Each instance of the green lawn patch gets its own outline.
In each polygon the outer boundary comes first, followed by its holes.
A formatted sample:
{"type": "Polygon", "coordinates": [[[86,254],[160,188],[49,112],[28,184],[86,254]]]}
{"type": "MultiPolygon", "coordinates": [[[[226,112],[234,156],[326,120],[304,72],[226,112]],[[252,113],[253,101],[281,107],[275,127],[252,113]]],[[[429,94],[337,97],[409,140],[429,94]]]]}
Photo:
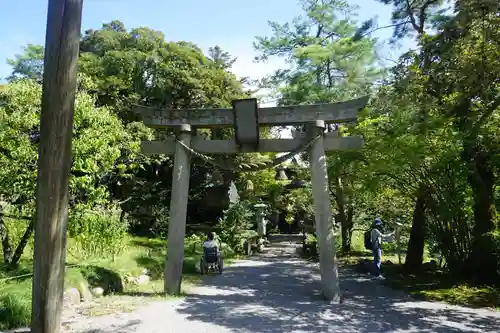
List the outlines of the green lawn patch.
{"type": "Polygon", "coordinates": [[[500,309],[500,289],[495,288],[488,286],[474,286],[462,281],[457,281],[457,279],[441,270],[429,268],[414,274],[405,274],[400,265],[385,265],[383,268],[386,279],[386,284],[392,288],[401,289],[418,298],[423,300],[434,301],[440,301],[453,304],[476,308],[483,307],[495,308],[500,309]]]}
{"type": "MultiPolygon", "coordinates": [[[[101,315],[118,311],[130,311],[145,301],[144,297],[151,298],[164,298],[163,287],[163,274],[166,257],[166,241],[158,239],[136,238],[129,238],[125,250],[113,260],[109,258],[91,258],[82,261],[73,256],[69,250],[65,278],[65,289],[74,288],[79,290],[99,286],[106,286],[109,291],[109,297],[95,298],[96,303],[83,311],[85,315],[101,315]],[[141,275],[146,269],[151,278],[149,282],[142,284],[128,282],[141,275]]],[[[18,268],[14,270],[10,270],[5,267],[0,267],[0,330],[29,326],[31,315],[32,261],[24,257],[18,268]]],[[[183,273],[183,286],[187,287],[200,281],[200,276],[197,272],[197,267],[202,253],[201,244],[187,240],[183,273]]],[[[70,238],[69,243],[70,251],[72,242],[70,238]]],[[[225,263],[229,263],[229,257],[225,263]]]]}
{"type": "MultiPolygon", "coordinates": [[[[388,249],[384,247],[382,264],[383,273],[386,278],[385,284],[391,288],[403,290],[419,299],[431,301],[438,301],[475,308],[484,307],[500,309],[500,289],[495,288],[488,286],[476,286],[460,281],[441,270],[434,268],[425,269],[417,274],[405,274],[399,262],[398,257],[393,248],[388,249]]],[[[371,252],[361,248],[357,241],[352,251],[347,253],[337,252],[337,259],[340,266],[346,266],[355,269],[359,269],[360,262],[371,262],[373,259],[371,252]]],[[[316,261],[318,256],[306,258],[307,259],[316,261]]],[[[403,252],[401,257],[402,263],[406,259],[403,252]]]]}

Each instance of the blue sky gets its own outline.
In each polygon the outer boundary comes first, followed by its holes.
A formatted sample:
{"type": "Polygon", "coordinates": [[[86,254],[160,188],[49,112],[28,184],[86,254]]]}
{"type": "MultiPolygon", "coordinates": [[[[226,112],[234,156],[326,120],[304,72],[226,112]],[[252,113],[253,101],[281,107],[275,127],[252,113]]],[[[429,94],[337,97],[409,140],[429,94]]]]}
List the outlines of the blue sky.
{"type": "MultiPolygon", "coordinates": [[[[217,0],[213,1],[199,0],[84,0],[82,31],[89,29],[98,29],[101,25],[114,19],[122,21],[128,29],[143,26],[163,31],[168,40],[186,40],[194,43],[206,50],[209,46],[219,45],[238,59],[233,68],[233,72],[240,76],[261,77],[284,65],[280,59],[273,59],[264,64],[255,64],[252,58],[256,55],[251,45],[255,35],[268,35],[270,31],[267,22],[271,20],[281,22],[289,21],[300,13],[300,9],[295,0],[217,0]]],[[[44,44],[47,7],[47,0],[0,0],[0,29],[3,33],[0,37],[0,79],[10,75],[10,69],[5,60],[14,56],[26,43],[44,44]]],[[[379,26],[390,24],[391,7],[383,5],[373,0],[350,0],[350,3],[360,6],[359,15],[360,21],[373,17],[378,17],[379,26]]],[[[403,52],[414,45],[411,41],[404,41],[398,48],[384,46],[384,53],[387,58],[395,59],[403,52]]],[[[379,30],[376,36],[382,39],[388,39],[392,33],[391,29],[379,30]]]]}

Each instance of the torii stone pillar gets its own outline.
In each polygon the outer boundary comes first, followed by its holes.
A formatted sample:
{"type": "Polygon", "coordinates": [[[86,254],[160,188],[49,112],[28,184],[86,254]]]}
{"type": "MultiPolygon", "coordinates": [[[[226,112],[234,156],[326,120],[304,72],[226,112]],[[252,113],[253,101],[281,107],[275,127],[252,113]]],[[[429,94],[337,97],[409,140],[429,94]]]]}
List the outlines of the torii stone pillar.
{"type": "MultiPolygon", "coordinates": [[[[215,108],[188,110],[169,109],[165,110],[136,105],[133,110],[142,116],[145,125],[149,127],[162,128],[182,127],[182,133],[180,138],[184,143],[201,154],[233,154],[257,152],[289,152],[299,148],[308,140],[302,136],[291,139],[259,139],[259,127],[298,125],[315,122],[310,134],[321,133],[324,129],[324,123],[341,123],[355,120],[359,110],[365,107],[370,99],[366,96],[353,100],[330,104],[305,105],[263,108],[258,108],[256,99],[235,100],[232,109],[215,108]],[[186,123],[198,128],[235,128],[235,138],[228,140],[208,140],[190,135],[191,128],[186,123]],[[316,122],[317,118],[323,121],[316,122]]],[[[338,274],[335,261],[335,254],[329,195],[327,184],[325,151],[357,149],[363,145],[362,137],[339,137],[328,134],[315,142],[310,149],[316,224],[320,249],[321,276],[325,298],[335,301],[339,296],[338,274]]],[[[165,288],[167,293],[179,295],[184,252],[183,244],[185,232],[190,166],[189,154],[176,140],[146,141],[142,143],[142,152],[146,154],[175,154],[168,242],[168,262],[165,269],[165,288]]]]}
{"type": "Polygon", "coordinates": [[[327,166],[323,138],[325,127],[324,121],[319,120],[312,123],[308,124],[308,132],[311,138],[313,138],[320,134],[320,138],[313,143],[309,150],[310,165],[316,230],[318,240],[319,252],[321,281],[323,295],[328,301],[336,302],[340,302],[340,289],[338,275],[338,270],[336,260],[336,248],[332,219],[331,204],[328,183],[327,166]]]}
{"type": "MultiPolygon", "coordinates": [[[[181,289],[182,272],[184,257],[184,240],[185,234],[189,186],[191,157],[189,152],[177,141],[175,149],[175,157],[173,171],[169,221],[168,228],[168,236],[167,251],[168,259],[165,268],[164,290],[169,294],[174,295],[180,295],[181,289]]],[[[180,134],[179,141],[183,142],[185,145],[190,146],[191,138],[191,126],[187,124],[180,125],[180,134]]]]}

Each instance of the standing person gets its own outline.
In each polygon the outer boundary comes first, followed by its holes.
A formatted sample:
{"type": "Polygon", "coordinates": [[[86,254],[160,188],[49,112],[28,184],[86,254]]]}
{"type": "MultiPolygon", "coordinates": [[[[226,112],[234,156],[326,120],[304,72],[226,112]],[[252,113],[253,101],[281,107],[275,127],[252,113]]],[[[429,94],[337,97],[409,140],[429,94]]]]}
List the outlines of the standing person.
{"type": "Polygon", "coordinates": [[[377,217],[375,220],[373,227],[371,231],[371,238],[372,250],[374,258],[374,268],[373,275],[381,279],[385,278],[381,274],[381,263],[382,249],[381,251],[382,240],[387,241],[391,241],[394,234],[394,232],[387,234],[382,234],[382,224],[383,224],[381,219],[377,217]]]}

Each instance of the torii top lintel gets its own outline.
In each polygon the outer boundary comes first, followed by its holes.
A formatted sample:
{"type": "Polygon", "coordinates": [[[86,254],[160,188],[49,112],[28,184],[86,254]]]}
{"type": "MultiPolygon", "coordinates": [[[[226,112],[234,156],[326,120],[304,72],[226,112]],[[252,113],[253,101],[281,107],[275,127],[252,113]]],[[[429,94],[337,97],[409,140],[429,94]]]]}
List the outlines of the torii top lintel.
{"type": "MultiPolygon", "coordinates": [[[[329,104],[304,105],[258,108],[257,117],[259,126],[279,126],[294,125],[317,120],[322,120],[326,123],[336,123],[347,122],[356,120],[357,113],[367,105],[370,97],[366,96],[359,98],[347,101],[329,104]]],[[[145,125],[149,127],[157,128],[176,127],[186,123],[196,127],[214,128],[215,127],[233,127],[235,123],[234,110],[229,108],[187,109],[160,109],[142,106],[134,106],[133,111],[142,118],[145,125]]]]}

